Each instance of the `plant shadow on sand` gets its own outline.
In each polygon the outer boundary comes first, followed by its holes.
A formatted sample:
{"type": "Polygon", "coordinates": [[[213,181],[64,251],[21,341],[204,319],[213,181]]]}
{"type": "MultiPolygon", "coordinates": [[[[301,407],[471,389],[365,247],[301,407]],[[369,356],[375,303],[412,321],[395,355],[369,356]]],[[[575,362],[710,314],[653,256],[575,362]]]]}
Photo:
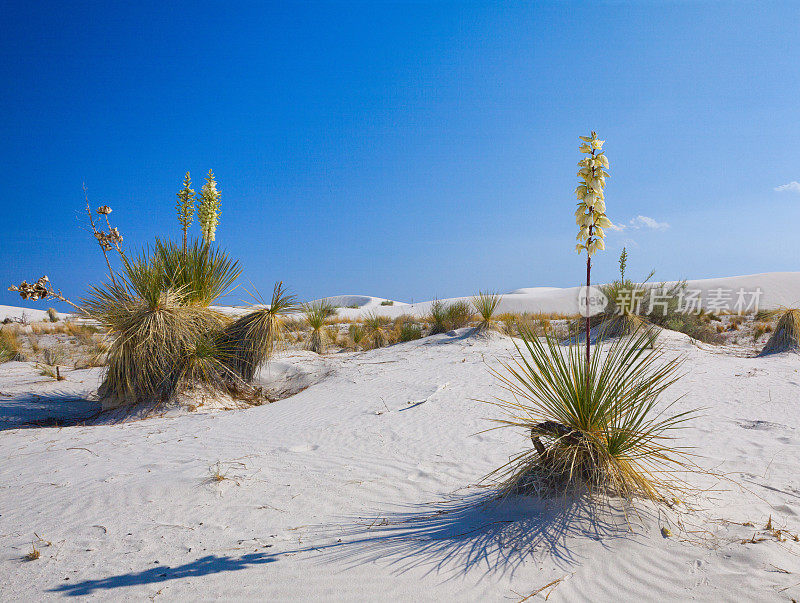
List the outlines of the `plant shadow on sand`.
{"type": "Polygon", "coordinates": [[[78,425],[96,416],[101,410],[101,402],[63,392],[53,392],[40,395],[28,394],[6,398],[0,398],[0,431],[8,429],[15,429],[27,427],[58,427],[78,425]]]}
{"type": "Polygon", "coordinates": [[[277,556],[263,553],[251,553],[238,557],[209,555],[185,564],[173,567],[159,565],[146,570],[97,579],[91,579],[69,584],[63,584],[48,590],[70,596],[83,596],[91,594],[99,590],[109,590],[122,587],[150,584],[185,578],[201,577],[219,573],[241,570],[249,567],[273,562],[277,560],[277,556]]]}
{"type": "Polygon", "coordinates": [[[435,573],[450,579],[481,567],[484,575],[511,575],[522,565],[538,556],[548,556],[561,567],[567,567],[579,562],[582,556],[575,551],[575,539],[591,539],[607,547],[606,539],[633,537],[632,529],[622,506],[603,505],[584,497],[562,497],[550,499],[522,496],[499,499],[496,492],[460,496],[444,502],[415,505],[409,510],[383,514],[368,522],[361,521],[337,526],[319,526],[329,543],[307,548],[324,553],[322,558],[346,562],[351,566],[367,563],[381,562],[394,567],[399,574],[416,568],[427,568],[426,574],[435,573]],[[338,538],[337,542],[330,545],[330,538],[338,538]]]}

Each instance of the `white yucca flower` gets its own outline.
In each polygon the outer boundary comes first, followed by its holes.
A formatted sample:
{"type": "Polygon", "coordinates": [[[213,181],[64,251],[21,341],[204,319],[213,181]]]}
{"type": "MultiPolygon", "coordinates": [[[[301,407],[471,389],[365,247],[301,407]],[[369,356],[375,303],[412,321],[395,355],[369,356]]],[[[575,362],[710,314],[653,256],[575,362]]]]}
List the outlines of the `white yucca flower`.
{"type": "Polygon", "coordinates": [[[206,182],[202,187],[198,200],[198,219],[200,223],[203,237],[207,243],[215,240],[215,233],[219,222],[220,210],[220,194],[216,186],[216,182],[214,178],[213,171],[209,170],[206,182]]]}
{"type": "Polygon", "coordinates": [[[590,256],[604,248],[605,229],[613,225],[605,214],[604,188],[609,174],[603,169],[609,167],[609,161],[602,151],[603,140],[598,140],[596,132],[592,131],[589,137],[579,136],[584,143],[580,145],[579,151],[589,156],[577,162],[579,169],[577,173],[580,181],[575,190],[578,203],[575,215],[579,231],[576,238],[579,242],[575,250],[579,253],[585,250],[590,256]]]}

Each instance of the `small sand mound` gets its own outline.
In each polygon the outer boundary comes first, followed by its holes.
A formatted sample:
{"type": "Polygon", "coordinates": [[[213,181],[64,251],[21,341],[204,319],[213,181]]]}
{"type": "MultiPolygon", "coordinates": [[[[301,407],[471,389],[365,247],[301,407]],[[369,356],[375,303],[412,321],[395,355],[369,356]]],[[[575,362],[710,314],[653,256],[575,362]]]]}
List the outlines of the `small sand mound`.
{"type": "Polygon", "coordinates": [[[777,324],[774,332],[762,350],[760,356],[776,353],[787,352],[800,352],[800,309],[790,309],[781,317],[777,324]]]}

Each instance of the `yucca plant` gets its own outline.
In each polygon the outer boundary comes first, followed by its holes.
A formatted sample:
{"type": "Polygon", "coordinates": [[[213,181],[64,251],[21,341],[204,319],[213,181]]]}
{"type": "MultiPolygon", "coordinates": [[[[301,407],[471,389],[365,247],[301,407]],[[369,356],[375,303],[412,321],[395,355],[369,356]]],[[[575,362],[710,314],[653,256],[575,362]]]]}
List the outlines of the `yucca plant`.
{"type": "Polygon", "coordinates": [[[765,345],[760,354],[761,355],[790,351],[800,351],[800,309],[789,309],[782,315],[777,324],[773,333],[765,345]]]}
{"type": "Polygon", "coordinates": [[[199,338],[219,330],[229,319],[223,315],[203,307],[185,304],[184,290],[148,288],[135,291],[131,285],[118,279],[118,283],[93,288],[91,294],[83,303],[88,316],[96,321],[114,337],[108,353],[108,370],[100,391],[101,396],[111,398],[116,404],[166,400],[178,391],[185,373],[184,361],[190,358],[199,338]]]}
{"type": "Polygon", "coordinates": [[[326,326],[328,318],[335,314],[335,309],[331,304],[324,300],[320,300],[315,302],[304,304],[302,308],[307,326],[310,327],[311,331],[306,340],[306,349],[321,354],[326,352],[328,341],[328,335],[324,328],[326,326]]]}
{"type": "Polygon", "coordinates": [[[503,297],[496,293],[485,293],[480,290],[478,294],[472,298],[472,304],[480,317],[480,321],[477,327],[477,333],[483,333],[496,328],[496,324],[494,315],[503,297]]]}
{"type": "MultiPolygon", "coordinates": [[[[276,285],[270,307],[260,308],[234,321],[208,307],[229,291],[241,272],[237,262],[230,259],[226,253],[212,246],[219,221],[219,193],[210,170],[199,197],[198,218],[202,228],[203,240],[187,244],[186,235],[193,218],[192,195],[188,173],[178,197],[177,209],[184,236],[183,245],[157,239],[153,247],[132,256],[122,250],[122,236],[109,223],[110,206],[101,206],[96,213],[105,217],[108,233],[99,227],[88,205],[87,210],[93,234],[103,252],[109,271],[110,283],[94,287],[82,307],[74,304],[53,288],[45,275],[32,284],[25,281],[9,288],[27,299],[55,299],[71,304],[83,317],[92,319],[105,329],[113,339],[107,350],[108,369],[99,394],[114,405],[167,401],[185,389],[200,386],[254,402],[264,401],[260,389],[250,384],[260,363],[269,358],[283,334],[281,317],[295,308],[294,298],[285,291],[280,283],[276,285]],[[109,250],[117,250],[123,267],[114,272],[108,257],[109,250]]],[[[97,357],[107,352],[103,347],[97,357]]]]}
{"type": "Polygon", "coordinates": [[[386,346],[388,342],[387,326],[392,322],[388,317],[369,312],[364,318],[365,342],[372,348],[378,348],[386,346]]]}
{"type": "Polygon", "coordinates": [[[673,485],[670,472],[685,465],[687,453],[673,444],[672,434],[694,415],[695,411],[669,412],[674,402],[661,404],[662,395],[680,376],[681,358],[666,359],[660,346],[651,346],[651,332],[643,327],[629,337],[617,339],[605,351],[599,346],[594,346],[588,366],[579,345],[563,346],[555,338],[545,337],[543,342],[526,328],[521,333],[522,347],[517,346],[518,358],[503,365],[504,371],[493,371],[512,398],[493,401],[509,415],[497,421],[501,425],[521,428],[530,435],[534,448],[517,456],[495,473],[501,476],[503,493],[564,493],[647,498],[660,501],[673,485]]]}
{"type": "MultiPolygon", "coordinates": [[[[659,398],[679,377],[680,359],[668,359],[654,340],[652,327],[640,323],[627,337],[617,338],[606,349],[590,346],[590,311],[588,291],[584,347],[574,338],[565,347],[554,337],[545,334],[543,343],[524,322],[520,326],[521,347],[515,342],[519,356],[494,373],[511,398],[494,401],[508,416],[497,421],[502,425],[523,428],[530,436],[533,448],[519,454],[494,473],[500,476],[502,493],[567,494],[632,497],[639,496],[660,501],[672,485],[675,469],[684,466],[685,453],[673,444],[672,433],[694,415],[693,411],[670,413],[671,403],[662,405],[659,398]]],[[[581,152],[589,156],[579,162],[581,183],[575,191],[579,201],[575,216],[579,227],[577,251],[587,251],[587,291],[590,287],[591,257],[604,247],[604,228],[611,224],[605,214],[604,188],[608,161],[600,150],[603,143],[593,131],[589,137],[582,137],[581,152]]],[[[624,278],[624,261],[620,269],[624,278]]]]}
{"type": "Polygon", "coordinates": [[[182,297],[183,303],[207,307],[220,297],[230,292],[233,284],[241,273],[238,261],[230,259],[225,252],[217,248],[212,248],[196,240],[191,243],[185,251],[173,242],[156,239],[153,249],[144,249],[139,255],[130,258],[123,256],[124,276],[136,292],[143,296],[145,290],[179,290],[183,292],[182,297]]]}
{"type": "Polygon", "coordinates": [[[295,312],[299,309],[295,296],[288,293],[281,282],[275,284],[272,297],[268,306],[265,305],[243,316],[226,326],[218,339],[219,345],[226,354],[225,363],[247,383],[252,380],[259,365],[270,358],[276,346],[284,340],[285,332],[283,321],[284,317],[295,312]]]}

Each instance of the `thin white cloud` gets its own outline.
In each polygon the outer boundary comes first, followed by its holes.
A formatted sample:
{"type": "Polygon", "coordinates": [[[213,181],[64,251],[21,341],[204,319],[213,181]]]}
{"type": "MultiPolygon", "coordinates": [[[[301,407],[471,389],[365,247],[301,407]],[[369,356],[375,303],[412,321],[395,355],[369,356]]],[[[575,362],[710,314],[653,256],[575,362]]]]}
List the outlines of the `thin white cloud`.
{"type": "Polygon", "coordinates": [[[659,222],[653,218],[641,215],[638,215],[627,223],[629,224],[616,224],[610,227],[610,229],[620,232],[628,230],[638,230],[642,229],[659,230],[666,230],[671,226],[665,222],[659,222]]]}
{"type": "Polygon", "coordinates": [[[796,181],[793,181],[786,184],[781,185],[774,188],[774,191],[779,192],[787,192],[800,193],[800,182],[796,181]]]}

